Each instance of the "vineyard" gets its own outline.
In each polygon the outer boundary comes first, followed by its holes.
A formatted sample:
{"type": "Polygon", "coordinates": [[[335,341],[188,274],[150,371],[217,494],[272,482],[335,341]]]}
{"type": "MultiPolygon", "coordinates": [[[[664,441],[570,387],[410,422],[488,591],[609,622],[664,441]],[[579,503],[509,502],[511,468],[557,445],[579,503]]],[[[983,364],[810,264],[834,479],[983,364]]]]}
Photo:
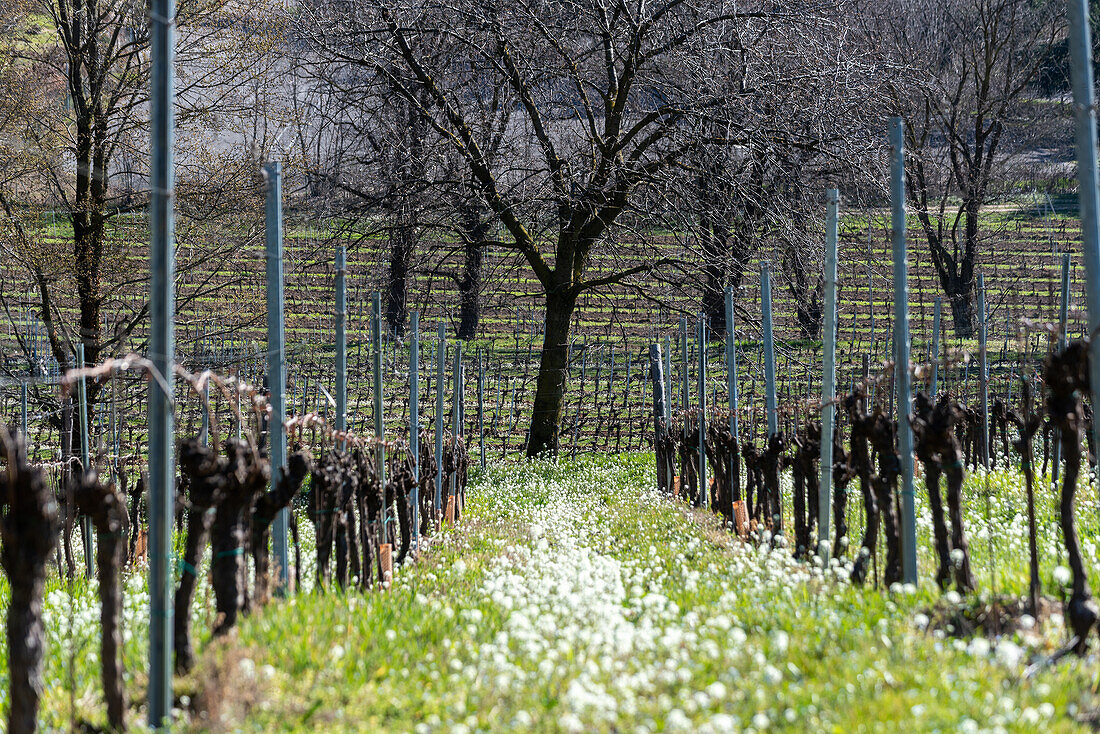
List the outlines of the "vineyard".
{"type": "MultiPolygon", "coordinates": [[[[871,728],[905,715],[929,729],[961,722],[1009,730],[1068,729],[1091,720],[1095,702],[1079,693],[1090,667],[1063,657],[1083,650],[1096,617],[1086,578],[1096,567],[1100,515],[1080,445],[1091,445],[1082,341],[1050,352],[1060,330],[1045,323],[1051,301],[1026,294],[1001,306],[1020,334],[991,358],[989,439],[984,436],[976,354],[943,349],[937,402],[927,397],[928,369],[919,367],[913,426],[923,485],[916,498],[919,585],[904,582],[892,372],[875,349],[871,302],[839,310],[840,395],[832,457],[831,548],[817,544],[822,428],[814,417],[820,344],[793,338],[788,299],[776,298],[777,366],[778,432],[764,439],[763,339],[737,338],[740,432],[730,432],[725,339],[699,341],[671,325],[636,324],[630,333],[580,334],[575,409],[587,432],[558,463],[516,464],[524,375],[537,369],[537,333],[520,330],[464,345],[447,337],[389,336],[373,314],[348,329],[348,431],[335,428],[335,372],[321,348],[288,363],[285,467],[275,482],[270,463],[266,352],[234,362],[230,339],[199,340],[212,372],[177,370],[180,440],[173,569],[176,717],[183,728],[359,728],[366,722],[396,728],[593,730],[632,722],[645,729],[730,731],[817,726],[871,728]],[[288,508],[287,566],[271,546],[273,523],[288,508]],[[641,354],[654,332],[671,349],[664,364],[641,354]],[[654,383],[660,387],[668,420],[653,434],[654,383]],[[932,695],[944,665],[957,672],[949,697],[932,695]],[[700,465],[699,398],[706,399],[705,464],[700,465]],[[415,385],[419,429],[414,449],[408,432],[415,385]],[[455,693],[431,702],[412,693],[435,686],[455,693]],[[291,599],[274,598],[283,577],[291,599]],[[613,460],[580,457],[603,452],[623,455],[613,460]],[[837,659],[852,676],[833,676],[837,659]],[[798,379],[804,365],[817,380],[798,379]]],[[[27,420],[28,448],[18,433],[5,437],[8,491],[24,522],[5,524],[4,548],[23,548],[26,557],[6,568],[5,593],[17,604],[26,585],[45,584],[43,724],[124,727],[148,683],[141,673],[149,643],[145,475],[142,360],[134,357],[30,383],[60,392],[61,432],[8,397],[14,425],[27,420]],[[79,398],[93,379],[106,386],[97,423],[84,432],[79,398]],[[64,431],[87,433],[93,471],[81,474],[64,431]]],[[[326,290],[316,284],[295,289],[288,302],[326,290]]],[[[15,697],[6,700],[13,715],[34,707],[15,697]]],[[[915,315],[914,354],[925,350],[915,315]]],[[[330,339],[322,322],[314,346],[330,339]]]]}
{"type": "Polygon", "coordinates": [[[6,732],[705,732],[1071,732],[1100,730],[1100,605],[1092,594],[1100,569],[1100,180],[1094,52],[1100,17],[1085,0],[887,0],[876,3],[347,0],[310,3],[20,0],[0,7],[0,614],[0,719],[6,732]]]}
{"type": "MultiPolygon", "coordinates": [[[[587,448],[634,450],[649,444],[648,346],[655,336],[679,344],[686,318],[692,330],[700,296],[697,279],[688,278],[588,299],[580,304],[573,328],[561,441],[573,454],[587,448]]],[[[385,287],[387,239],[287,220],[286,256],[288,404],[298,413],[331,411],[335,384],[334,251],[342,245],[348,254],[349,425],[362,430],[370,414],[370,296],[385,287]]],[[[1055,204],[1045,199],[1042,204],[1019,204],[1011,213],[990,215],[987,249],[978,263],[987,281],[991,379],[996,391],[1010,394],[1020,373],[1037,369],[1052,336],[1046,326],[1058,321],[1062,254],[1072,253],[1081,236],[1076,219],[1054,213],[1055,204]]],[[[473,371],[481,354],[486,435],[498,455],[523,449],[542,345],[540,287],[512,256],[489,250],[485,267],[494,286],[484,294],[478,335],[462,344],[473,371]]],[[[228,261],[197,263],[180,282],[178,338],[181,364],[196,372],[209,368],[259,385],[265,368],[263,243],[242,236],[228,261]]],[[[861,377],[864,354],[872,369],[889,360],[891,322],[888,216],[872,211],[842,217],[838,273],[838,384],[850,389],[861,377]]],[[[781,404],[792,419],[798,402],[816,399],[820,392],[821,342],[799,332],[795,299],[783,282],[775,282],[773,304],[781,404]]],[[[424,324],[421,385],[431,386],[439,341],[433,333],[443,323],[453,352],[457,301],[440,274],[460,268],[453,252],[451,261],[412,272],[410,305],[424,324]]],[[[57,383],[58,372],[37,313],[33,291],[16,303],[4,340],[9,374],[49,386],[57,383]]],[[[760,332],[759,263],[772,255],[765,250],[747,268],[737,303],[739,359],[747,406],[763,407],[763,348],[760,332]]],[[[916,251],[910,253],[912,309],[910,331],[916,361],[930,362],[935,297],[939,290],[931,264],[916,251]]],[[[384,331],[385,404],[399,426],[407,424],[409,338],[384,331]]],[[[112,447],[141,435],[142,391],[121,377],[107,389],[117,402],[129,439],[107,438],[110,428],[102,411],[95,419],[92,441],[112,447]]],[[[688,262],[695,258],[690,243],[657,233],[627,249],[633,265],[658,252],[688,262]]],[[[1076,257],[1071,260],[1069,330],[1075,336],[1084,330],[1084,283],[1076,257]]],[[[959,356],[942,367],[945,385],[958,381],[969,403],[977,399],[977,372],[959,356]]],[[[943,352],[977,353],[977,340],[957,340],[949,330],[950,316],[945,305],[942,332],[943,352]]],[[[717,341],[707,346],[713,368],[708,391],[723,391],[725,348],[717,341]]],[[[130,247],[147,239],[143,224],[122,226],[115,235],[130,247]]],[[[4,413],[19,421],[19,389],[6,387],[0,395],[4,413]]],[[[40,231],[45,245],[60,241],[67,232],[48,220],[40,231]]],[[[468,403],[477,398],[476,370],[462,386],[468,403]]],[[[147,264],[147,252],[137,247],[129,256],[139,269],[147,264]]],[[[677,375],[684,375],[681,349],[672,349],[677,375]]],[[[32,412],[29,431],[44,429],[32,412]]],[[[466,417],[469,430],[478,418],[472,411],[466,417]]],[[[58,443],[43,436],[42,449],[58,443]]],[[[1076,209],[1063,198],[1057,208],[1076,209]]],[[[128,309],[140,309],[137,296],[128,309]]]]}
{"type": "MultiPolygon", "coordinates": [[[[673,285],[651,305],[648,295],[582,304],[571,349],[560,463],[515,465],[542,348],[532,284],[517,277],[487,301],[477,339],[456,342],[445,315],[456,306],[419,281],[426,333],[389,333],[369,304],[382,252],[290,227],[286,241],[286,465],[274,481],[269,455],[268,339],[261,324],[233,320],[235,312],[262,312],[263,276],[238,279],[233,298],[183,300],[195,314],[227,306],[216,323],[193,328],[182,308],[176,404],[181,435],[173,546],[175,714],[183,728],[362,728],[593,730],[633,723],[645,729],[732,731],[817,726],[871,728],[904,715],[931,729],[969,720],[979,729],[1071,728],[1091,720],[1096,703],[1077,692],[1089,666],[1062,659],[1083,649],[1096,618],[1086,578],[1096,567],[1100,517],[1079,445],[1092,435],[1080,341],[1055,356],[1062,258],[1079,236],[1075,219],[1027,216],[1027,209],[998,225],[1000,258],[982,263],[988,308],[990,433],[984,438],[977,342],[934,340],[927,301],[937,292],[928,267],[911,261],[916,445],[923,485],[916,495],[919,586],[905,582],[892,362],[890,286],[878,265],[890,252],[873,214],[849,214],[841,223],[838,287],[838,421],[832,451],[832,506],[819,508],[822,427],[817,419],[822,343],[799,335],[794,299],[773,283],[778,432],[765,432],[765,342],[750,315],[761,308],[759,278],[747,278],[735,315],[739,431],[730,431],[728,339],[699,337],[694,318],[681,317],[699,294],[673,285]],[[337,367],[331,250],[348,247],[347,430],[337,429],[337,367]],[[932,695],[942,665],[958,672],[951,699],[932,695]],[[852,674],[842,691],[824,660],[844,659],[852,674]],[[287,551],[271,545],[276,517],[286,508],[287,551]],[[653,434],[654,383],[661,386],[666,422],[653,434]],[[409,694],[434,686],[456,693],[432,703],[409,694]],[[699,400],[705,404],[705,464],[700,465],[699,400]],[[938,355],[936,401],[928,397],[933,349],[938,355]],[[831,517],[831,541],[821,548],[816,523],[831,517]],[[417,405],[417,441],[410,442],[411,405],[417,405]],[[625,457],[611,462],[582,457],[602,452],[625,457]],[[305,638],[296,630],[305,617],[315,621],[305,638]]],[[[24,378],[3,393],[10,425],[26,429],[5,439],[13,517],[39,519],[5,525],[5,547],[24,547],[27,557],[7,567],[4,591],[15,605],[28,588],[46,584],[42,633],[26,618],[26,639],[42,634],[45,684],[37,709],[46,727],[125,727],[145,694],[148,606],[146,363],[133,357],[66,374],[57,368],[29,304],[7,333],[11,351],[34,355],[24,378]],[[72,436],[84,436],[93,471],[80,473],[72,436]],[[99,409],[90,416],[81,396],[92,381],[101,386],[99,409]],[[60,421],[32,410],[52,391],[60,421]]],[[[1080,333],[1083,286],[1070,259],[1067,334],[1080,333]]],[[[12,717],[35,709],[10,677],[12,717]]],[[[239,269],[192,273],[205,284],[239,269]]],[[[242,262],[259,262],[263,251],[242,250],[242,262]]]]}

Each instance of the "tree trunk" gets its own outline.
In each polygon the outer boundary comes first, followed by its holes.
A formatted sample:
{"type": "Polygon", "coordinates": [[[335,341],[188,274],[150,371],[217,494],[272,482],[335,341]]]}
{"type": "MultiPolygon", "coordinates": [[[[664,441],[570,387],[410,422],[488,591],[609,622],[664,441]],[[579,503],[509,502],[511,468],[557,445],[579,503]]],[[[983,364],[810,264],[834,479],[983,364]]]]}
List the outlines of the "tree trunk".
{"type": "Polygon", "coordinates": [[[180,675],[193,669],[194,655],[190,631],[190,616],[191,604],[198,581],[199,568],[211,519],[206,507],[197,507],[188,512],[186,540],[180,580],[174,599],[174,624],[173,635],[174,669],[180,675]]]}
{"type": "Polygon", "coordinates": [[[462,275],[458,282],[460,297],[460,317],[457,337],[463,340],[470,340],[475,337],[479,323],[481,310],[480,295],[484,249],[489,229],[488,223],[480,206],[470,205],[462,208],[462,217],[464,252],[464,262],[462,275]]]}
{"type": "Polygon", "coordinates": [[[974,282],[963,284],[960,278],[952,278],[949,285],[945,282],[945,289],[950,302],[956,336],[962,339],[968,339],[975,336],[975,309],[973,297],[974,293],[974,282]]]}
{"type": "Polygon", "coordinates": [[[404,336],[408,315],[407,299],[409,274],[412,257],[418,242],[420,224],[419,217],[419,196],[417,187],[421,185],[424,178],[424,162],[423,158],[425,121],[424,115],[406,103],[403,110],[407,126],[405,143],[398,151],[392,170],[398,187],[393,215],[391,242],[391,253],[385,310],[388,327],[395,336],[404,336]]]}
{"type": "Polygon", "coordinates": [[[821,300],[822,282],[820,278],[811,277],[799,251],[792,243],[784,256],[783,263],[788,281],[788,289],[795,302],[798,326],[802,338],[816,340],[820,338],[822,326],[823,304],[821,300]]]}
{"type": "Polygon", "coordinates": [[[392,229],[390,259],[385,308],[385,318],[392,334],[403,336],[408,316],[407,295],[409,274],[412,256],[416,242],[416,226],[409,211],[400,206],[392,229]]]}
{"type": "Polygon", "coordinates": [[[802,336],[807,339],[818,340],[821,338],[823,308],[816,298],[810,301],[800,301],[797,310],[797,315],[799,327],[802,336]]]}
{"type": "Polygon", "coordinates": [[[72,218],[74,236],[76,284],[80,310],[80,336],[84,344],[84,353],[86,364],[96,364],[99,360],[100,345],[102,328],[100,278],[105,224],[101,212],[75,212],[72,218]]]}
{"type": "MultiPolygon", "coordinates": [[[[75,148],[76,160],[75,196],[70,218],[73,229],[73,238],[76,286],[79,304],[80,339],[84,342],[86,364],[98,363],[102,328],[100,280],[106,227],[105,208],[106,204],[109,161],[105,139],[107,135],[100,105],[101,100],[96,99],[92,107],[78,106],[76,118],[77,139],[75,148]]],[[[71,74],[80,75],[78,69],[71,69],[71,74]]]]}
{"type": "Polygon", "coordinates": [[[549,293],[546,298],[544,338],[535,395],[530,433],[527,448],[527,457],[536,457],[547,453],[556,454],[558,450],[559,428],[566,384],[569,335],[572,315],[576,305],[576,296],[571,290],[564,293],[549,293]]]}
{"type": "Polygon", "coordinates": [[[726,317],[724,299],[724,257],[728,247],[728,236],[724,235],[715,219],[707,213],[700,216],[700,237],[702,245],[703,262],[702,269],[702,311],[707,321],[711,334],[717,336],[723,335],[726,330],[726,317]]]}
{"type": "Polygon", "coordinates": [[[12,733],[28,733],[36,731],[38,704],[43,691],[42,674],[46,638],[42,615],[42,603],[45,585],[44,558],[41,571],[37,566],[28,577],[29,583],[21,583],[13,585],[7,619],[7,636],[10,649],[10,665],[12,672],[11,701],[7,722],[12,733]]]}

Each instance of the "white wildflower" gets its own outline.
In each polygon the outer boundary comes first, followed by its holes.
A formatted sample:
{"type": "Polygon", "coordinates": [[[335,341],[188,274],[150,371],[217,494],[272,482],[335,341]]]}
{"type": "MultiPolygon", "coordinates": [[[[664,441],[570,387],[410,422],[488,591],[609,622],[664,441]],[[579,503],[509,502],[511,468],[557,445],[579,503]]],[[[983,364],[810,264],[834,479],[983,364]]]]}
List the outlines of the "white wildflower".
{"type": "Polygon", "coordinates": [[[763,673],[764,679],[767,683],[774,686],[779,684],[783,678],[782,673],[775,667],[771,665],[767,665],[764,669],[763,673]]]}

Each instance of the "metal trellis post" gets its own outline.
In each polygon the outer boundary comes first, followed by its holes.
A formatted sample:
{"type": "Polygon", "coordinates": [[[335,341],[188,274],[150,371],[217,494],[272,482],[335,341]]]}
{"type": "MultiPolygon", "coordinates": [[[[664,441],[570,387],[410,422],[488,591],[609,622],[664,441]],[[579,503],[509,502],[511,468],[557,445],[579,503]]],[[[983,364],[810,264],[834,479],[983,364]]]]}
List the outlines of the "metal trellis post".
{"type": "MultiPolygon", "coordinates": [[[[1071,65],[1076,129],[1076,142],[1083,251],[1087,283],[1088,335],[1096,335],[1100,329],[1100,215],[1100,196],[1098,175],[1096,120],[1088,0],[1072,0],[1069,5],[1071,65]]],[[[1100,392],[1100,338],[1093,338],[1090,343],[1090,378],[1093,394],[1092,405],[1100,405],[1096,395],[1100,392]]],[[[1100,446],[1100,420],[1093,420],[1092,425],[1097,445],[1100,446]]]]}
{"type": "Polygon", "coordinates": [[[761,263],[761,303],[764,358],[766,389],[766,412],[768,436],[778,433],[775,363],[773,333],[770,264],[766,261],[761,263]]]}
{"type": "MultiPolygon", "coordinates": [[[[1070,296],[1070,268],[1071,262],[1069,253],[1064,253],[1062,258],[1060,316],[1060,329],[1058,343],[1059,350],[1064,350],[1068,342],[1068,308],[1070,296]]],[[[1057,485],[1060,472],[1061,452],[1061,444],[1058,429],[1054,428],[1051,434],[1051,438],[1053,445],[1053,459],[1051,471],[1052,484],[1057,485]]]]}
{"type": "MultiPolygon", "coordinates": [[[[726,342],[727,375],[730,418],[730,432],[735,439],[738,434],[738,387],[736,330],[734,316],[733,286],[727,286],[725,290],[726,342]]],[[[733,475],[731,471],[731,482],[733,475]]]]}
{"type": "Polygon", "coordinates": [[[696,504],[701,507],[709,507],[709,493],[707,479],[707,470],[705,446],[707,425],[706,420],[706,414],[707,398],[706,393],[707,357],[706,353],[707,329],[706,320],[704,314],[699,314],[697,327],[698,353],[697,385],[699,394],[699,414],[698,419],[699,441],[698,447],[699,455],[699,493],[696,504]]]}
{"type": "MultiPolygon", "coordinates": [[[[381,293],[375,290],[372,301],[373,385],[373,405],[375,437],[377,441],[376,448],[376,470],[380,487],[385,488],[385,460],[383,403],[382,360],[382,343],[381,324],[382,320],[381,303],[381,293]]],[[[387,507],[384,501],[381,510],[382,544],[387,543],[387,507]]]]}
{"type": "Polygon", "coordinates": [[[445,387],[444,383],[446,350],[446,337],[445,324],[439,324],[438,336],[436,391],[436,425],[435,448],[436,472],[436,488],[434,502],[434,508],[437,513],[442,509],[442,483],[443,469],[442,465],[443,443],[443,415],[445,387]]]}
{"type": "Polygon", "coordinates": [[[990,466],[989,394],[988,382],[989,378],[987,336],[987,325],[984,274],[979,273],[977,288],[977,303],[979,323],[979,386],[981,394],[982,422],[982,456],[984,469],[988,473],[990,466]]]}
{"type": "Polygon", "coordinates": [[[666,385],[663,374],[662,355],[661,345],[654,343],[650,345],[650,365],[653,400],[654,432],[654,445],[657,462],[658,487],[663,491],[671,491],[671,471],[667,464],[660,448],[664,434],[668,428],[666,420],[668,410],[667,405],[666,385]]]}
{"type": "Polygon", "coordinates": [[[409,372],[410,389],[409,400],[410,427],[409,448],[413,465],[413,486],[411,495],[412,513],[412,546],[415,551],[419,549],[419,511],[420,507],[419,494],[419,382],[419,313],[415,311],[410,314],[410,349],[409,372]]]}
{"type": "Polygon", "coordinates": [[[150,646],[148,696],[148,720],[151,727],[158,729],[166,725],[172,706],[172,638],[173,630],[172,577],[170,561],[175,484],[174,447],[174,323],[175,301],[174,227],[173,114],[174,86],[175,0],[151,0],[151,85],[150,102],[151,140],[149,225],[150,229],[150,324],[149,357],[155,370],[149,383],[149,548],[150,646]]]}
{"type": "Polygon", "coordinates": [[[931,399],[935,401],[938,391],[939,363],[940,338],[941,320],[941,312],[942,304],[941,297],[937,296],[934,302],[933,329],[933,336],[931,353],[932,369],[930,392],[931,399]]]}
{"type": "Polygon", "coordinates": [[[827,207],[826,231],[825,272],[824,338],[823,371],[821,388],[822,420],[820,451],[820,474],[818,504],[818,553],[823,562],[827,561],[829,553],[830,530],[831,486],[833,458],[833,440],[835,408],[836,378],[835,354],[836,348],[836,324],[837,252],[839,201],[839,194],[837,188],[829,188],[826,195],[827,207]]]}
{"type": "Polygon", "coordinates": [[[480,348],[478,351],[478,381],[477,388],[478,410],[478,422],[480,461],[481,468],[484,469],[486,464],[485,447],[484,414],[484,353],[480,348]]]}
{"type": "Polygon", "coordinates": [[[336,370],[335,382],[336,396],[336,429],[343,432],[347,430],[347,333],[346,250],[344,244],[338,244],[335,253],[335,302],[336,370]]]}
{"type": "MultiPolygon", "coordinates": [[[[82,375],[78,380],[79,422],[79,428],[81,436],[81,471],[86,474],[91,468],[90,464],[89,429],[86,381],[82,375]]],[[[81,517],[81,530],[86,567],[86,576],[91,579],[94,575],[93,540],[93,525],[90,517],[86,515],[81,517]]],[[[78,370],[86,367],[84,353],[84,345],[82,341],[76,344],[76,361],[78,370]]]]}
{"type": "MultiPolygon", "coordinates": [[[[283,277],[283,224],[281,162],[273,161],[264,166],[266,182],[266,283],[267,305],[267,367],[270,413],[268,424],[268,440],[271,469],[271,489],[279,485],[286,464],[285,403],[286,369],[285,362],[285,331],[283,277]]],[[[277,514],[272,530],[276,577],[275,581],[277,593],[285,593],[289,572],[288,536],[289,512],[285,507],[277,514]]]]}
{"type": "Polygon", "coordinates": [[[897,394],[898,451],[900,460],[902,485],[901,494],[902,557],[903,578],[906,583],[917,584],[915,501],[913,475],[913,438],[910,420],[911,410],[910,358],[907,269],[906,214],[904,172],[904,132],[901,118],[894,117],[890,122],[890,138],[892,157],[891,184],[893,242],[894,316],[895,381],[897,394]]]}
{"type": "Polygon", "coordinates": [[[681,383],[681,410],[686,411],[689,406],[689,350],[688,341],[687,318],[682,316],[680,323],[681,331],[682,382],[681,383]]]}
{"type": "Polygon", "coordinates": [[[209,446],[210,418],[208,406],[209,404],[209,380],[203,383],[202,403],[202,421],[200,437],[204,446],[209,446]]]}
{"type": "MultiPolygon", "coordinates": [[[[456,349],[452,371],[452,441],[456,441],[461,434],[462,426],[462,361],[463,343],[460,339],[456,344],[456,349]]],[[[457,476],[453,474],[448,489],[448,497],[453,499],[456,495],[456,488],[457,476]]],[[[457,498],[453,501],[457,502],[457,498]]]]}
{"type": "Polygon", "coordinates": [[[664,348],[663,352],[664,366],[663,374],[665,382],[665,399],[664,403],[666,426],[666,430],[671,430],[672,404],[673,398],[672,385],[671,352],[671,337],[666,335],[664,348]]]}
{"type": "Polygon", "coordinates": [[[29,442],[27,438],[28,434],[28,387],[25,381],[20,387],[20,404],[21,430],[25,441],[29,442]]]}

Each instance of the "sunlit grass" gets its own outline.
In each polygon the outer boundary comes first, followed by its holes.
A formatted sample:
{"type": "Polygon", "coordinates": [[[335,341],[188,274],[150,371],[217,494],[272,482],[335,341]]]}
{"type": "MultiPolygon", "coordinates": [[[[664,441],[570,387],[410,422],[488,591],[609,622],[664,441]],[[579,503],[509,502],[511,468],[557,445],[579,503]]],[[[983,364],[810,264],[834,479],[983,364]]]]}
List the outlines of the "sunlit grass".
{"type": "MultiPolygon", "coordinates": [[[[1061,641],[1061,626],[1048,622],[1043,636],[1029,634],[978,644],[921,628],[940,593],[927,581],[918,589],[891,593],[848,586],[845,568],[820,569],[791,561],[787,550],[770,551],[730,540],[713,522],[651,493],[649,459],[631,456],[569,463],[496,465],[472,492],[467,522],[402,574],[389,592],[367,596],[311,595],[271,608],[244,623],[235,646],[220,649],[209,662],[248,671],[262,692],[260,702],[224,700],[225,726],[255,730],[304,730],[595,731],[887,730],[903,719],[913,731],[1073,729],[1091,676],[1091,663],[1069,660],[1024,682],[1023,666],[1061,641]]],[[[1020,534],[1012,530],[993,544],[1003,591],[1026,585],[1026,565],[1019,561],[1020,534]]],[[[973,495],[985,482],[968,484],[976,574],[988,594],[988,553],[982,551],[985,524],[973,495]]],[[[990,484],[1007,497],[993,508],[992,522],[1012,521],[1019,487],[998,476],[990,484]]],[[[1043,521],[1048,570],[1057,560],[1049,521],[1043,521]]],[[[923,552],[924,573],[932,574],[931,557],[923,552]]],[[[1082,529],[1095,538],[1095,522],[1082,529]]],[[[922,520],[924,546],[931,536],[922,520]]]]}
{"type": "MultiPolygon", "coordinates": [[[[246,618],[228,641],[210,643],[213,602],[208,583],[201,584],[192,615],[201,662],[194,673],[176,681],[181,729],[251,731],[750,731],[776,730],[877,731],[904,719],[913,731],[1066,731],[1076,729],[1076,714],[1094,708],[1090,691],[1096,658],[1068,659],[1024,681],[1023,668],[1063,643],[1065,632],[1058,617],[1038,628],[991,641],[955,639],[928,624],[934,606],[945,603],[934,583],[930,525],[918,478],[918,525],[922,582],[918,589],[851,588],[844,564],[825,569],[792,561],[789,550],[742,544],[719,527],[715,518],[654,494],[652,456],[630,454],[552,463],[502,462],[475,477],[464,522],[443,532],[415,562],[399,570],[392,589],[370,593],[312,590],[313,546],[310,522],[302,518],[305,590],[246,618]]],[[[98,671],[98,605],[92,581],[62,582],[53,576],[45,599],[48,642],[42,722],[45,729],[67,728],[74,722],[105,723],[98,671]]],[[[1028,579],[1022,479],[1014,470],[990,474],[988,515],[984,474],[967,479],[966,516],[979,592],[965,606],[990,597],[994,566],[998,594],[1023,594],[1028,579]]],[[[134,726],[142,724],[148,638],[145,568],[126,575],[125,662],[134,726]]],[[[1061,539],[1054,508],[1055,493],[1043,488],[1037,503],[1044,594],[1061,599],[1061,539]]],[[[1078,507],[1086,562],[1094,576],[1099,570],[1100,508],[1091,489],[1082,482],[1078,507]]],[[[855,484],[850,489],[851,546],[858,545],[861,510],[855,484]]],[[[6,701],[6,654],[0,645],[0,677],[6,701]]]]}

